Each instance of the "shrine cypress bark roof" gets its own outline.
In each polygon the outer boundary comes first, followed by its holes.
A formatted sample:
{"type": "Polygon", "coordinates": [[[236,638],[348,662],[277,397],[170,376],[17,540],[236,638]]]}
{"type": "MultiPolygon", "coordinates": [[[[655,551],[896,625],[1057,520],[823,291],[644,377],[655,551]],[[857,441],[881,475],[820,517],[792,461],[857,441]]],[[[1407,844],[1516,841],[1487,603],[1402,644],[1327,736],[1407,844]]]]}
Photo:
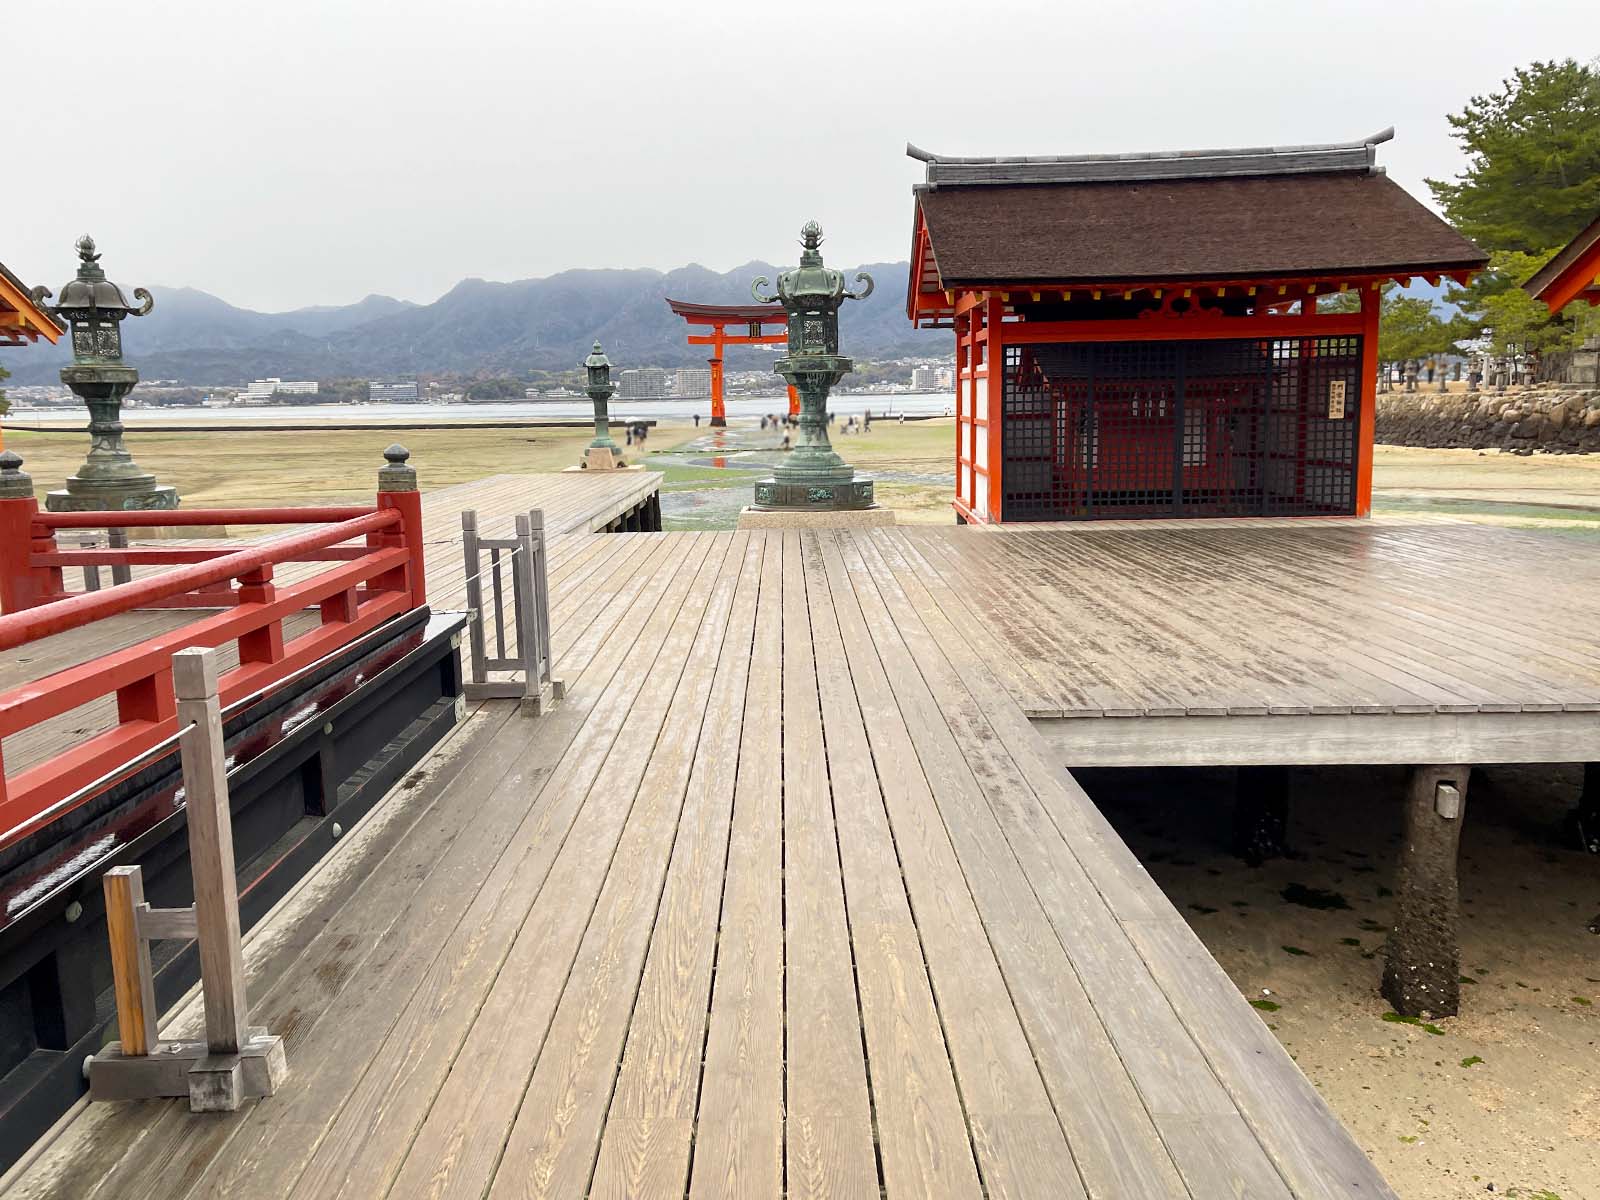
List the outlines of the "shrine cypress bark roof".
{"type": "Polygon", "coordinates": [[[1315,274],[1427,275],[1478,270],[1487,263],[1485,254],[1372,165],[1371,144],[1278,151],[1201,152],[1203,156],[1119,156],[1101,159],[953,160],[927,155],[930,182],[914,190],[921,220],[925,222],[941,288],[1012,282],[1215,280],[1315,274]]]}

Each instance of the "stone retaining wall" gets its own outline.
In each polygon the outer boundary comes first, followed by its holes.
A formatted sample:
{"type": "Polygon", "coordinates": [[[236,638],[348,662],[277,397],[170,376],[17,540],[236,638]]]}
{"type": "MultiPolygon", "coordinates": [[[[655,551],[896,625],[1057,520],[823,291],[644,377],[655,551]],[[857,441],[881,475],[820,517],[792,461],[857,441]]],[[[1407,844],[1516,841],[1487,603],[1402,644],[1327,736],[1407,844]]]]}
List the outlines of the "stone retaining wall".
{"type": "Polygon", "coordinates": [[[1421,384],[1414,394],[1397,391],[1377,395],[1376,441],[1383,444],[1451,448],[1500,448],[1517,452],[1583,453],[1600,450],[1600,389],[1549,385],[1511,388],[1504,392],[1440,393],[1421,390],[1428,385],[1421,384]]]}

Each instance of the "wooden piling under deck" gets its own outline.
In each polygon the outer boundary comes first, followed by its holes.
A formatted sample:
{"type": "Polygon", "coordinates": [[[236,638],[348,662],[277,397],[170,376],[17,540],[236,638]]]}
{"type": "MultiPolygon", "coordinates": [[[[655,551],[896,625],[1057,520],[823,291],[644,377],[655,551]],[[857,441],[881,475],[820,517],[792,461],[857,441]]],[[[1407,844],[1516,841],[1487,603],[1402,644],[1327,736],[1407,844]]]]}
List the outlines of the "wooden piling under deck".
{"type": "MultiPolygon", "coordinates": [[[[1361,721],[1361,743],[1381,753],[1386,729],[1410,743],[1475,715],[1538,731],[1554,719],[1596,759],[1591,726],[1600,711],[1600,642],[1566,617],[1600,574],[1563,538],[1475,528],[1350,523],[988,531],[925,528],[797,533],[566,534],[551,541],[553,654],[568,696],[549,716],[527,721],[506,701],[479,704],[413,787],[399,789],[247,947],[252,1017],[285,1037],[296,1074],[279,1095],[230,1115],[193,1115],[176,1106],[97,1106],[74,1120],[15,1184],[22,1197],[807,1196],[1374,1197],[1393,1193],[1061,763],[1060,726],[1128,730],[1172,720],[1218,731],[1203,747],[1215,754],[1232,722],[1282,721],[1291,763],[1306,720],[1361,721]],[[1484,637],[1482,610],[1518,611],[1484,637]]],[[[169,1037],[197,1027],[188,1011],[169,1021],[169,1037]]]]}

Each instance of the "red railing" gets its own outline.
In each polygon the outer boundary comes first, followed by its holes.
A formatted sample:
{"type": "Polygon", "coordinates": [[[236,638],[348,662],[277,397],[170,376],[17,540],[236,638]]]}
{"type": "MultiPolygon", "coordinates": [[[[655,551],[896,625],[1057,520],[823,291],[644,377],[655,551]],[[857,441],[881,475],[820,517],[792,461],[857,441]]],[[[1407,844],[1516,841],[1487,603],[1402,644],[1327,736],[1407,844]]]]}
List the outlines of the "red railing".
{"type": "Polygon", "coordinates": [[[221,677],[220,696],[225,705],[281,680],[383,623],[425,603],[420,496],[403,451],[392,447],[374,506],[133,512],[41,513],[12,455],[0,483],[0,653],[139,608],[181,607],[213,609],[176,629],[0,693],[0,738],[20,733],[102,697],[116,696],[117,722],[112,727],[8,778],[0,754],[0,848],[21,839],[89,796],[85,788],[117,779],[118,771],[176,732],[171,658],[181,648],[237,642],[239,665],[221,677]],[[207,547],[59,549],[55,544],[56,529],[134,529],[154,525],[191,527],[283,524],[323,526],[224,549],[207,547]],[[100,565],[173,567],[129,582],[69,595],[64,589],[63,568],[100,565]],[[310,607],[321,610],[318,627],[285,641],[284,619],[310,607]],[[282,585],[274,583],[274,567],[295,562],[324,562],[330,565],[282,585]]]}

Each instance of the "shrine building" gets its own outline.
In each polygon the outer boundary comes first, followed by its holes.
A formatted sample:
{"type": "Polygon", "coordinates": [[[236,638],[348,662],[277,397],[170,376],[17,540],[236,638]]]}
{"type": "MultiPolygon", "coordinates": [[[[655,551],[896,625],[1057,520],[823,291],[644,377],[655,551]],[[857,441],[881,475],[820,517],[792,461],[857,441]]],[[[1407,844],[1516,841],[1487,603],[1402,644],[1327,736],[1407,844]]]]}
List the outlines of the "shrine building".
{"type": "Polygon", "coordinates": [[[908,145],[908,154],[926,164],[926,181],[916,187],[907,313],[918,327],[954,328],[956,336],[956,511],[962,523],[1173,517],[1366,515],[1370,508],[1379,307],[1385,282],[1466,280],[1487,262],[1485,254],[1389,179],[1376,162],[1376,147],[1394,134],[1388,130],[1364,140],[1341,144],[1123,155],[1007,158],[938,156],[908,145]]]}
{"type": "MultiPolygon", "coordinates": [[[[0,261],[0,348],[27,345],[43,340],[52,344],[59,340],[62,330],[33,297],[30,289],[0,261]]],[[[4,449],[4,433],[0,430],[0,450],[4,449]]]]}
{"type": "Polygon", "coordinates": [[[1591,306],[1600,305],[1600,216],[1577,235],[1523,285],[1525,291],[1534,298],[1546,304],[1552,314],[1559,313],[1566,305],[1583,300],[1591,306]]]}

